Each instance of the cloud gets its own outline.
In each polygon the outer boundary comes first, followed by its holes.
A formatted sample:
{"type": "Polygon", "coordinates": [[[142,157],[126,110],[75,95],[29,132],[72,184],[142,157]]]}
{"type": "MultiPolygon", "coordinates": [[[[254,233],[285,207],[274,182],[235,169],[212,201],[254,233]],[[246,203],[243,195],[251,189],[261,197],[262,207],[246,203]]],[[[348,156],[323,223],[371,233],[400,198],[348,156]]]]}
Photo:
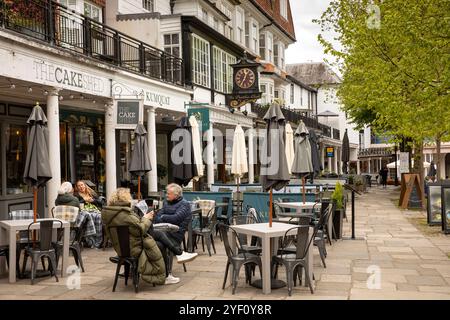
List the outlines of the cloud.
{"type": "MultiPolygon", "coordinates": [[[[331,57],[324,54],[322,45],[318,42],[317,37],[321,33],[320,26],[317,24],[312,22],[313,19],[318,19],[327,8],[331,0],[292,0],[290,1],[297,41],[295,44],[290,45],[286,53],[286,57],[287,63],[297,63],[313,61],[314,62],[321,62],[326,58],[330,59],[331,57]]],[[[329,40],[334,34],[328,33],[323,35],[329,40]]]]}

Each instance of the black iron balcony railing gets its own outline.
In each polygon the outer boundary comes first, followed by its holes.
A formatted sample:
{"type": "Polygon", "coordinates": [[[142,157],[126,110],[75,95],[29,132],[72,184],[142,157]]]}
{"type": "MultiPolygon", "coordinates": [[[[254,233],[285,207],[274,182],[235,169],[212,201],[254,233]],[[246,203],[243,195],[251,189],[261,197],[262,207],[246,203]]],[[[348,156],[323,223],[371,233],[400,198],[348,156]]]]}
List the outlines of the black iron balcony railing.
{"type": "Polygon", "coordinates": [[[18,32],[27,36],[44,41],[54,46],[67,49],[109,64],[152,78],[182,86],[184,83],[183,60],[149,45],[83,15],[77,13],[51,0],[0,0],[0,27],[18,32]]]}
{"type": "MultiPolygon", "coordinates": [[[[336,135],[339,139],[340,134],[338,129],[334,129],[326,125],[319,123],[318,118],[303,115],[301,112],[282,107],[282,112],[285,117],[286,121],[291,121],[289,122],[298,123],[301,119],[309,129],[317,129],[321,131],[323,136],[336,139],[336,135]]],[[[252,111],[256,113],[259,118],[263,118],[268,109],[268,106],[257,104],[252,105],[252,111]]]]}

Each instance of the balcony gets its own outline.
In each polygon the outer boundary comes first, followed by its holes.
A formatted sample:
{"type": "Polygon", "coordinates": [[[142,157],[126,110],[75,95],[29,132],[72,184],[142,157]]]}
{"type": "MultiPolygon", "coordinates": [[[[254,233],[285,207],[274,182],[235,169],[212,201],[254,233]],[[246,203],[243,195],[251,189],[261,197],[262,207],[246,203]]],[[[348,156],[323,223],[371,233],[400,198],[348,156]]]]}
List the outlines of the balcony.
{"type": "Polygon", "coordinates": [[[53,1],[47,0],[20,0],[16,1],[0,0],[0,28],[11,30],[27,36],[47,43],[55,47],[63,48],[94,59],[146,77],[181,86],[184,84],[183,60],[124,34],[103,24],[75,12],[53,1]]]}
{"type": "MultiPolygon", "coordinates": [[[[305,116],[301,112],[285,108],[286,107],[281,107],[286,120],[294,123],[298,123],[301,119],[309,129],[316,129],[321,131],[324,137],[332,138],[336,139],[336,135],[338,140],[340,136],[340,133],[338,129],[334,129],[330,127],[320,123],[318,121],[315,117],[305,116]]],[[[252,106],[252,111],[256,113],[258,117],[262,119],[267,111],[268,107],[264,105],[256,104],[252,106]]]]}

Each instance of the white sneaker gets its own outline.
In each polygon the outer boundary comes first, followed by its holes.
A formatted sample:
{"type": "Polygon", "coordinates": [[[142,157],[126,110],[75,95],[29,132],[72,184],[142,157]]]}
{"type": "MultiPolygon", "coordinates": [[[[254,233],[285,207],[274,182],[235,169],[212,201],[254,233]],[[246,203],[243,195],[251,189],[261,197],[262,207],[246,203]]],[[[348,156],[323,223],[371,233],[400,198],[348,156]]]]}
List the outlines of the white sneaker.
{"type": "Polygon", "coordinates": [[[198,253],[190,253],[183,251],[184,252],[180,255],[177,255],[177,262],[180,263],[185,263],[194,260],[198,255],[198,253]]]}
{"type": "Polygon", "coordinates": [[[171,274],[170,274],[166,277],[165,282],[166,285],[171,284],[175,284],[180,282],[180,278],[175,277],[171,274]]]}

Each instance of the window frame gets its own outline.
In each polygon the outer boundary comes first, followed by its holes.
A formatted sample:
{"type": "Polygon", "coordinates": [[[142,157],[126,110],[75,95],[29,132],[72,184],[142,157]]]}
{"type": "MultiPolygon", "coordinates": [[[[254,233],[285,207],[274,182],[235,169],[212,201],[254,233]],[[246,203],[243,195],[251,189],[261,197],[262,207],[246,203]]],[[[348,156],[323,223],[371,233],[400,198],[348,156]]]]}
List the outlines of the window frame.
{"type": "Polygon", "coordinates": [[[155,12],[155,0],[142,0],[142,8],[147,11],[152,13],[155,12]],[[149,9],[149,5],[151,6],[151,10],[149,9]]]}
{"type": "Polygon", "coordinates": [[[192,34],[192,45],[191,49],[192,57],[192,81],[197,85],[202,86],[207,88],[211,88],[211,78],[210,73],[211,69],[210,50],[210,43],[196,34],[192,34]],[[201,48],[196,49],[195,46],[196,42],[201,48]]]}
{"type": "Polygon", "coordinates": [[[167,53],[166,49],[169,48],[170,48],[170,52],[167,52],[170,54],[178,58],[181,58],[181,34],[177,32],[172,32],[174,33],[166,33],[162,34],[163,42],[163,51],[167,53]],[[173,37],[174,35],[178,35],[178,43],[174,44],[173,41],[173,37]],[[170,36],[170,44],[166,44],[165,40],[165,36],[170,36]],[[175,55],[173,52],[174,47],[175,48],[178,48],[178,55],[175,55]]]}
{"type": "Polygon", "coordinates": [[[280,0],[280,14],[283,19],[288,20],[288,7],[287,0],[280,0]]]}

